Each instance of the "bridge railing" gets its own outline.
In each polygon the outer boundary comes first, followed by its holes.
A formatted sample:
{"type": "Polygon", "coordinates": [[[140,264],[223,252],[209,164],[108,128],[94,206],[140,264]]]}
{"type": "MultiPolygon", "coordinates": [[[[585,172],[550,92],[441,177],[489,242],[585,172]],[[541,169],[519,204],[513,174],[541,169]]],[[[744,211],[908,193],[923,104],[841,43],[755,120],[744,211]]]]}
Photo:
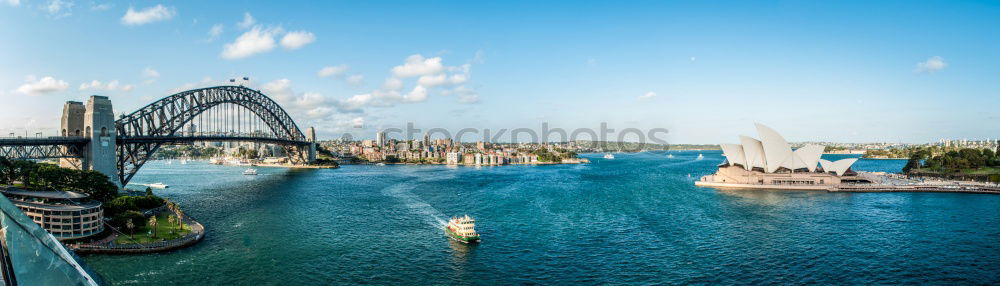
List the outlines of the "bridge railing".
{"type": "Polygon", "coordinates": [[[84,136],[0,136],[0,140],[4,140],[27,139],[40,140],[49,139],[77,139],[84,138],[84,136]]]}

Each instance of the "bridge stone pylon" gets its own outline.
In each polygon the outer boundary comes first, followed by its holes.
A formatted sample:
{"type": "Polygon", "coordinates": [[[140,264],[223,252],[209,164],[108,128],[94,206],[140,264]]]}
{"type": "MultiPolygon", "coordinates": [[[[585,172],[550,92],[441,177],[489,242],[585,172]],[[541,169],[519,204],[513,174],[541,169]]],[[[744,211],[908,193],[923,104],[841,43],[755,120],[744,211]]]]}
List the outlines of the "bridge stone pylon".
{"type": "Polygon", "coordinates": [[[68,101],[64,105],[60,131],[62,136],[78,136],[89,139],[89,143],[83,149],[82,158],[64,158],[60,160],[60,166],[69,168],[94,170],[106,175],[121,187],[118,181],[113,179],[117,177],[115,120],[112,102],[105,96],[92,95],[88,100],[85,106],[82,102],[68,101]]]}

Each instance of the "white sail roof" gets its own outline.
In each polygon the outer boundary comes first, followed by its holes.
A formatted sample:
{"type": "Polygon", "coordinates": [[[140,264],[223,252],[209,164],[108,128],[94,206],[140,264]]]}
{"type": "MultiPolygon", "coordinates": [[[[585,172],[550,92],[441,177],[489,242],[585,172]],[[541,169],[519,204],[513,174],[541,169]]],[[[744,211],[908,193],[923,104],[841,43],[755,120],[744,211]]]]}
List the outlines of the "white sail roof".
{"type": "Polygon", "coordinates": [[[770,173],[775,171],[781,167],[791,168],[794,164],[794,160],[792,151],[788,143],[782,136],[772,129],[761,124],[755,124],[762,142],[766,163],[766,171],[770,173]]]}
{"type": "Polygon", "coordinates": [[[719,144],[724,153],[730,166],[737,164],[742,166],[746,166],[745,156],[742,145],[738,144],[719,144]]]}
{"type": "MultiPolygon", "coordinates": [[[[825,148],[824,146],[816,145],[808,145],[798,148],[793,152],[795,156],[810,172],[815,171],[817,165],[820,159],[825,148]]],[[[797,168],[792,168],[795,169],[802,168],[797,166],[797,168]]]]}
{"type": "Polygon", "coordinates": [[[763,168],[767,173],[771,173],[783,167],[793,170],[805,168],[811,172],[816,171],[817,164],[821,165],[826,172],[835,172],[839,175],[843,175],[858,158],[853,158],[840,160],[833,162],[820,159],[825,147],[818,145],[807,145],[793,151],[788,143],[782,136],[772,129],[761,124],[755,124],[761,139],[761,141],[741,134],[740,139],[741,144],[719,144],[730,165],[741,164],[745,169],[750,170],[755,167],[763,168]]]}
{"type": "Polygon", "coordinates": [[[835,172],[838,176],[842,176],[859,158],[848,158],[835,161],[831,161],[823,159],[820,159],[819,162],[825,172],[835,172]]]}
{"type": "Polygon", "coordinates": [[[761,141],[759,141],[753,138],[741,135],[740,138],[745,158],[745,169],[750,170],[755,167],[758,167],[766,169],[764,151],[761,141]]]}

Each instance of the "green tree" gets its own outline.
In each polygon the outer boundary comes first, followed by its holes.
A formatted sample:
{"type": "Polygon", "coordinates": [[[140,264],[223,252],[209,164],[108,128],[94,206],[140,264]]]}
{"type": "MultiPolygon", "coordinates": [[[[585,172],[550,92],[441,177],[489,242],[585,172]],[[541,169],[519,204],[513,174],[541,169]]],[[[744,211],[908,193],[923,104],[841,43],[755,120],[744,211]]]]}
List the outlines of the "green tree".
{"type": "Polygon", "coordinates": [[[0,184],[12,184],[14,167],[13,162],[3,157],[0,157],[0,184]]]}
{"type": "Polygon", "coordinates": [[[148,225],[153,228],[152,233],[152,237],[155,238],[156,236],[157,218],[154,214],[149,220],[148,225]]]}
{"type": "Polygon", "coordinates": [[[135,225],[132,220],[130,217],[126,222],[126,227],[129,229],[130,233],[130,238],[135,238],[133,237],[135,225]]]}

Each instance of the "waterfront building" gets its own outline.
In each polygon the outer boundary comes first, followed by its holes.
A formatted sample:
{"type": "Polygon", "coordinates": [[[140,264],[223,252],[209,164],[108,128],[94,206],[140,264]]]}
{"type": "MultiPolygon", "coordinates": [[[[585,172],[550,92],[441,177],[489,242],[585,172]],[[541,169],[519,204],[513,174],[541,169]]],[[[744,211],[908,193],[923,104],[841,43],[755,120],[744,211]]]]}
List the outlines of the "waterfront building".
{"type": "Polygon", "coordinates": [[[856,182],[869,182],[865,179],[859,178],[849,167],[859,159],[851,158],[834,161],[820,159],[825,147],[818,145],[806,145],[794,150],[781,135],[767,126],[756,124],[760,140],[745,136],[740,136],[741,144],[720,144],[726,160],[715,174],[704,176],[694,184],[701,186],[798,189],[825,189],[845,183],[856,182]]]}
{"type": "Polygon", "coordinates": [[[0,187],[0,192],[37,224],[50,233],[58,240],[65,240],[82,238],[97,234],[103,231],[103,211],[101,203],[91,199],[87,195],[68,191],[32,191],[11,187],[0,187]]]}
{"type": "Polygon", "coordinates": [[[375,145],[380,147],[385,145],[386,141],[386,133],[382,131],[380,131],[376,133],[375,145]]]}
{"type": "Polygon", "coordinates": [[[459,164],[462,158],[461,153],[455,152],[448,152],[446,156],[446,163],[450,165],[455,165],[459,164]]]}

